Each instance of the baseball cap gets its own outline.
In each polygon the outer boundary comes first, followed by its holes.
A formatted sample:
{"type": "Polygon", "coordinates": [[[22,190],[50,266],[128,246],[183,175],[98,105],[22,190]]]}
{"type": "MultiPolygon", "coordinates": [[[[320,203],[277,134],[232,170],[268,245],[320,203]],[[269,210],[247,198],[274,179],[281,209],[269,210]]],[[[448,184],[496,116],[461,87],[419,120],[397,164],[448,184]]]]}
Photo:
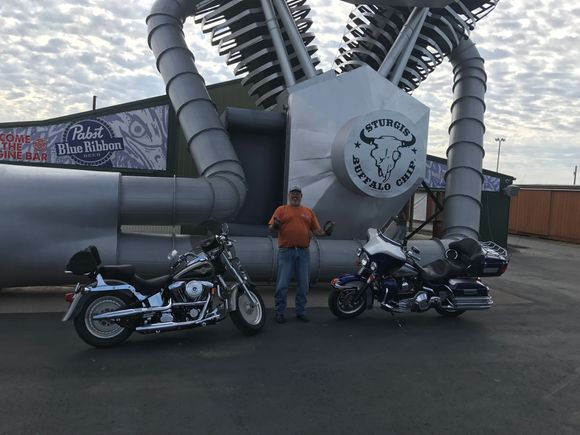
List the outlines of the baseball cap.
{"type": "Polygon", "coordinates": [[[301,193],[302,193],[301,188],[301,187],[297,185],[294,185],[290,187],[289,192],[296,191],[300,192],[301,193]]]}

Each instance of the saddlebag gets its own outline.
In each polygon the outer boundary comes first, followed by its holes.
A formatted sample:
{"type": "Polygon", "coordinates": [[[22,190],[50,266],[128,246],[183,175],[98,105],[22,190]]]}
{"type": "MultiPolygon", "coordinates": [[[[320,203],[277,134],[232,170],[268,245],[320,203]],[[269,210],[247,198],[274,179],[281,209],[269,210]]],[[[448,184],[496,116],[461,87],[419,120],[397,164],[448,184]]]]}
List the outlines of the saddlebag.
{"type": "MultiPolygon", "coordinates": [[[[483,310],[488,309],[493,305],[493,301],[489,294],[489,288],[478,280],[470,279],[451,279],[448,283],[448,288],[453,292],[453,304],[456,309],[465,310],[483,310]]],[[[446,296],[440,292],[440,297],[444,298],[446,296]]]]}
{"type": "Polygon", "coordinates": [[[482,270],[479,276],[484,277],[493,277],[502,275],[507,269],[509,261],[507,258],[507,250],[496,244],[490,241],[481,243],[484,254],[484,258],[482,270]]]}

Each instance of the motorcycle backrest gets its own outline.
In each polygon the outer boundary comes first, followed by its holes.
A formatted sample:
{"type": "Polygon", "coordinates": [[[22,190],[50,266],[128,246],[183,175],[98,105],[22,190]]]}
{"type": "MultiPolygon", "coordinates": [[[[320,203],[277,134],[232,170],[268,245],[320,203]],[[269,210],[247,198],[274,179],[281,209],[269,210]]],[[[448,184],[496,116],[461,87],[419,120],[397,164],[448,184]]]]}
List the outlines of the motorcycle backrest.
{"type": "Polygon", "coordinates": [[[69,261],[67,265],[65,270],[70,272],[76,275],[83,275],[90,274],[96,271],[98,267],[98,265],[93,254],[89,248],[88,248],[74,254],[69,261]]]}
{"type": "Polygon", "coordinates": [[[463,238],[465,239],[449,243],[449,249],[457,251],[458,255],[457,261],[469,266],[471,274],[478,274],[482,270],[485,256],[480,244],[478,241],[468,238],[463,238]]]}
{"type": "Polygon", "coordinates": [[[92,245],[91,245],[87,248],[93,256],[98,267],[99,266],[103,263],[102,262],[100,255],[96,246],[92,245]]]}

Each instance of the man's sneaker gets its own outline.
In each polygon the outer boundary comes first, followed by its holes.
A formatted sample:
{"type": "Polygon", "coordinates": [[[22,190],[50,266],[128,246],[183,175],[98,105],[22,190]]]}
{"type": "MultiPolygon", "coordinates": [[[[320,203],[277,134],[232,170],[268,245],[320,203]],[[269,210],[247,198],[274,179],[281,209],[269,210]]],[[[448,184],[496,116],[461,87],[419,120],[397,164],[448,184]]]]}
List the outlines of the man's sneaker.
{"type": "Polygon", "coordinates": [[[302,314],[297,314],[299,315],[296,315],[297,320],[307,323],[311,321],[310,320],[306,315],[302,314]]]}
{"type": "Polygon", "coordinates": [[[285,323],[285,318],[283,314],[276,314],[275,318],[276,322],[280,324],[285,323]]]}

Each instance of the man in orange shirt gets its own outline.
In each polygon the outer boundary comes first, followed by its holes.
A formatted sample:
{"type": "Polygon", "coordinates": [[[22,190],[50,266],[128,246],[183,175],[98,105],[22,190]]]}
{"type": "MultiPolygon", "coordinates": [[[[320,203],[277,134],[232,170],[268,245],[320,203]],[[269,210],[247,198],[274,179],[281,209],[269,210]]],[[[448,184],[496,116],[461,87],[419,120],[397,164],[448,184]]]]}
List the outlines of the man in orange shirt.
{"type": "Polygon", "coordinates": [[[295,273],[297,285],[295,302],[296,318],[304,322],[310,321],[305,314],[309,284],[309,273],[310,261],[309,248],[311,232],[318,236],[331,235],[333,223],[327,222],[323,231],[313,211],[309,208],[301,206],[302,192],[300,186],[291,186],[288,196],[288,205],[283,205],[277,208],[269,222],[269,228],[272,233],[278,232],[278,254],[277,283],[275,297],[276,322],[284,324],[287,299],[288,284],[293,272],[295,273]]]}

